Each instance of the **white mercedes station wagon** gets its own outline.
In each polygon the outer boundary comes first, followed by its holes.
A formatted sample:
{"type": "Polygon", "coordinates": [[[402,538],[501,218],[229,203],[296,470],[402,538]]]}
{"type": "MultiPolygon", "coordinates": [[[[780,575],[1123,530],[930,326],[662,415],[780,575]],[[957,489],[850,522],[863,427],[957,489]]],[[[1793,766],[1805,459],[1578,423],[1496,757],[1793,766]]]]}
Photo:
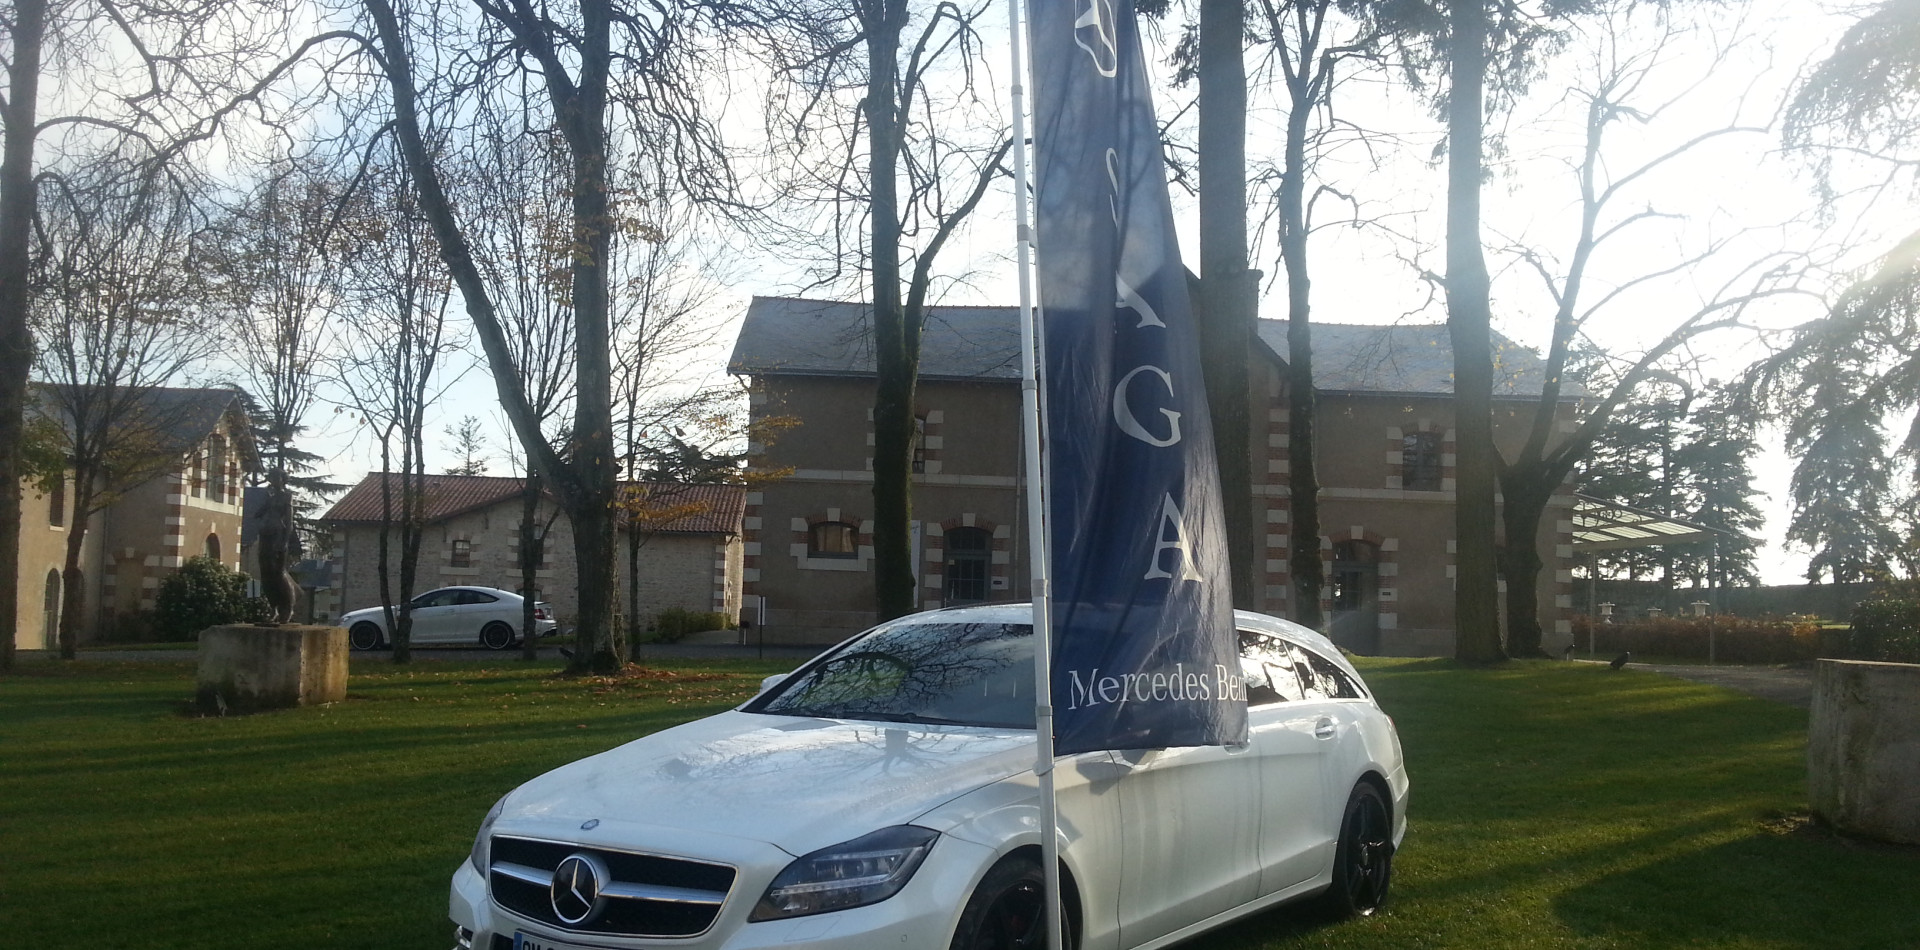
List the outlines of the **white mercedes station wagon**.
{"type": "MultiPolygon", "coordinates": [[[[490,810],[452,883],[450,903],[457,947],[502,950],[774,948],[824,950],[1043,948],[1040,819],[1034,760],[1031,612],[1019,604],[917,613],[855,636],[781,678],[735,710],[663,731],[549,772],[511,791],[490,810]]],[[[1408,782],[1395,729],[1355,671],[1325,637],[1284,620],[1243,612],[1236,616],[1252,726],[1246,746],[1083,753],[1059,758],[1056,771],[1063,890],[1071,944],[1081,950],[1164,947],[1275,904],[1315,895],[1344,914],[1372,914],[1387,896],[1393,855],[1405,832],[1408,782]]]]}

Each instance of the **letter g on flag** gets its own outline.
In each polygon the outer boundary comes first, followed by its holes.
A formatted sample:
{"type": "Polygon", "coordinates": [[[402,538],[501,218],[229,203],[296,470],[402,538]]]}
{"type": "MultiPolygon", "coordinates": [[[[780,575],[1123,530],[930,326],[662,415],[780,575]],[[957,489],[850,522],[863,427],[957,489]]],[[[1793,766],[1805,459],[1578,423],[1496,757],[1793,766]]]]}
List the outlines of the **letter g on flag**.
{"type": "Polygon", "coordinates": [[[1092,58],[1096,70],[1101,77],[1112,78],[1117,75],[1118,47],[1113,0],[1083,0],[1087,4],[1074,23],[1074,42],[1092,58]]]}

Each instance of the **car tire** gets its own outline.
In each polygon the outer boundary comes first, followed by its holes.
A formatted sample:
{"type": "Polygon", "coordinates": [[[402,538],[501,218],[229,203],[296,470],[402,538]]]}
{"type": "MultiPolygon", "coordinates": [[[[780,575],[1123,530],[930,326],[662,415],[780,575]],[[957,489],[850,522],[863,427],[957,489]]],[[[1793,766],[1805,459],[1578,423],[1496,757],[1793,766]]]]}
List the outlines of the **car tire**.
{"type": "Polygon", "coordinates": [[[487,649],[498,651],[509,649],[514,645],[516,638],[512,627],[504,622],[496,621],[488,624],[483,628],[480,634],[480,642],[487,649]]]}
{"type": "Polygon", "coordinates": [[[384,639],[379,627],[371,622],[363,621],[353,625],[349,632],[348,642],[351,649],[361,651],[370,651],[379,649],[384,639]]]}
{"type": "Polygon", "coordinates": [[[1391,821],[1385,799],[1375,784],[1363,781],[1356,784],[1345,807],[1335,856],[1333,878],[1324,900],[1327,910],[1340,918],[1371,916],[1383,906],[1387,898],[1391,881],[1393,850],[1391,821]]]}
{"type": "MultiPolygon", "coordinates": [[[[1044,905],[1045,883],[1040,864],[1023,854],[1004,858],[988,871],[967,902],[950,945],[950,950],[1046,950],[1044,905]]],[[[1077,945],[1070,913],[1064,922],[1068,933],[1066,941],[1069,948],[1077,945]]]]}

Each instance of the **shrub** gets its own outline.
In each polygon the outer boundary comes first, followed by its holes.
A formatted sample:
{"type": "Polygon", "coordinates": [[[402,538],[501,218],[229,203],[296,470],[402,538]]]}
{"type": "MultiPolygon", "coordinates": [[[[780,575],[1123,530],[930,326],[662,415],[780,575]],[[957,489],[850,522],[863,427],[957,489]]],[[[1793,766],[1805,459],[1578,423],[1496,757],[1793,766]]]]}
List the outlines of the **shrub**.
{"type": "Polygon", "coordinates": [[[1575,617],[1573,625],[1576,648],[1584,649],[1592,634],[1596,652],[1604,656],[1628,651],[1642,655],[1705,660],[1711,655],[1720,662],[1771,664],[1809,661],[1821,654],[1819,624],[1799,618],[1747,618],[1723,615],[1713,617],[1659,618],[1615,624],[1593,623],[1591,617],[1575,617]]]}
{"type": "Polygon", "coordinates": [[[1846,658],[1894,662],[1920,663],[1920,600],[1890,598],[1859,603],[1853,610],[1850,629],[1843,641],[1841,652],[1846,658]]]}
{"type": "Polygon", "coordinates": [[[162,580],[156,596],[154,612],[154,628],[162,640],[183,641],[193,639],[201,630],[217,625],[265,619],[264,601],[246,595],[248,575],[230,570],[218,561],[204,556],[197,556],[187,560],[182,567],[162,580]]]}
{"type": "Polygon", "coordinates": [[[655,617],[653,625],[654,641],[665,643],[675,643],[693,634],[713,630],[729,629],[734,625],[725,613],[694,611],[677,607],[662,609],[655,617]]]}

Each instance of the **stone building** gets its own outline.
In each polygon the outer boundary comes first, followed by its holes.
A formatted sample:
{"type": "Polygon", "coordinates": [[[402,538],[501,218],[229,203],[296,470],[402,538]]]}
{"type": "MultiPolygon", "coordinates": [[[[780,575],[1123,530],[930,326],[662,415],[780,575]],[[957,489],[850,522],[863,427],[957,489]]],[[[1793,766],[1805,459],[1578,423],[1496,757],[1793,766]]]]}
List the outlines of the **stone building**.
{"type": "MultiPolygon", "coordinates": [[[[737,485],[679,485],[628,482],[626,489],[645,493],[650,507],[668,512],[668,517],[641,525],[639,614],[651,615],[672,607],[737,615],[740,608],[742,553],[740,526],[745,489],[737,485]]],[[[424,534],[414,588],[416,594],[444,586],[471,585],[521,590],[520,531],[526,487],[522,478],[428,474],[425,489],[424,534]]],[[[379,564],[383,482],[388,484],[397,521],[400,485],[397,474],[370,473],[319,519],[331,531],[334,599],[342,612],[380,605],[379,564]]],[[[550,498],[542,497],[536,506],[535,533],[542,538],[535,596],[552,605],[563,627],[570,626],[577,611],[577,579],[571,524],[550,498]]],[[[616,584],[621,602],[627,599],[629,527],[619,530],[616,584]]],[[[390,589],[398,592],[399,543],[396,529],[389,558],[390,589]]]]}
{"type": "MultiPolygon", "coordinates": [[[[190,557],[205,554],[239,571],[243,479],[259,465],[241,395],[230,388],[158,388],[142,395],[148,419],[165,419],[163,452],[178,452],[179,468],[134,486],[89,519],[80,562],[88,614],[81,627],[81,642],[105,638],[143,611],[151,610],[160,581],[190,557]]],[[[71,472],[50,492],[23,481],[15,645],[22,649],[53,649],[56,645],[64,582],[62,574],[75,514],[71,472]]],[[[58,412],[42,399],[36,411],[58,422],[58,412]]]]}
{"type": "MultiPolygon", "coordinates": [[[[1335,638],[1356,652],[1413,655],[1450,654],[1453,640],[1453,419],[1450,345],[1444,325],[1369,326],[1314,324],[1322,537],[1314,539],[1328,563],[1325,603],[1335,638]]],[[[749,381],[755,416],[788,416],[799,422],[770,445],[754,446],[755,466],[793,471],[746,494],[745,591],[748,617],[764,616],[768,642],[831,643],[870,623],[874,615],[871,533],[872,362],[868,309],[861,304],[760,297],[750,304],[728,368],[749,381]]],[[[914,555],[920,608],[1029,597],[1022,472],[1017,311],[1003,307],[933,307],[922,340],[914,470],[914,555]]],[[[1258,606],[1269,614],[1290,615],[1288,551],[1293,546],[1287,484],[1286,322],[1261,320],[1253,362],[1253,495],[1265,547],[1258,606]]],[[[1548,648],[1558,649],[1570,634],[1572,491],[1557,494],[1543,524],[1542,620],[1548,648]]],[[[1534,353],[1499,339],[1495,439],[1510,450],[1522,439],[1541,385],[1542,364],[1534,353]]],[[[1573,396],[1561,405],[1561,429],[1570,423],[1573,396]]]]}

